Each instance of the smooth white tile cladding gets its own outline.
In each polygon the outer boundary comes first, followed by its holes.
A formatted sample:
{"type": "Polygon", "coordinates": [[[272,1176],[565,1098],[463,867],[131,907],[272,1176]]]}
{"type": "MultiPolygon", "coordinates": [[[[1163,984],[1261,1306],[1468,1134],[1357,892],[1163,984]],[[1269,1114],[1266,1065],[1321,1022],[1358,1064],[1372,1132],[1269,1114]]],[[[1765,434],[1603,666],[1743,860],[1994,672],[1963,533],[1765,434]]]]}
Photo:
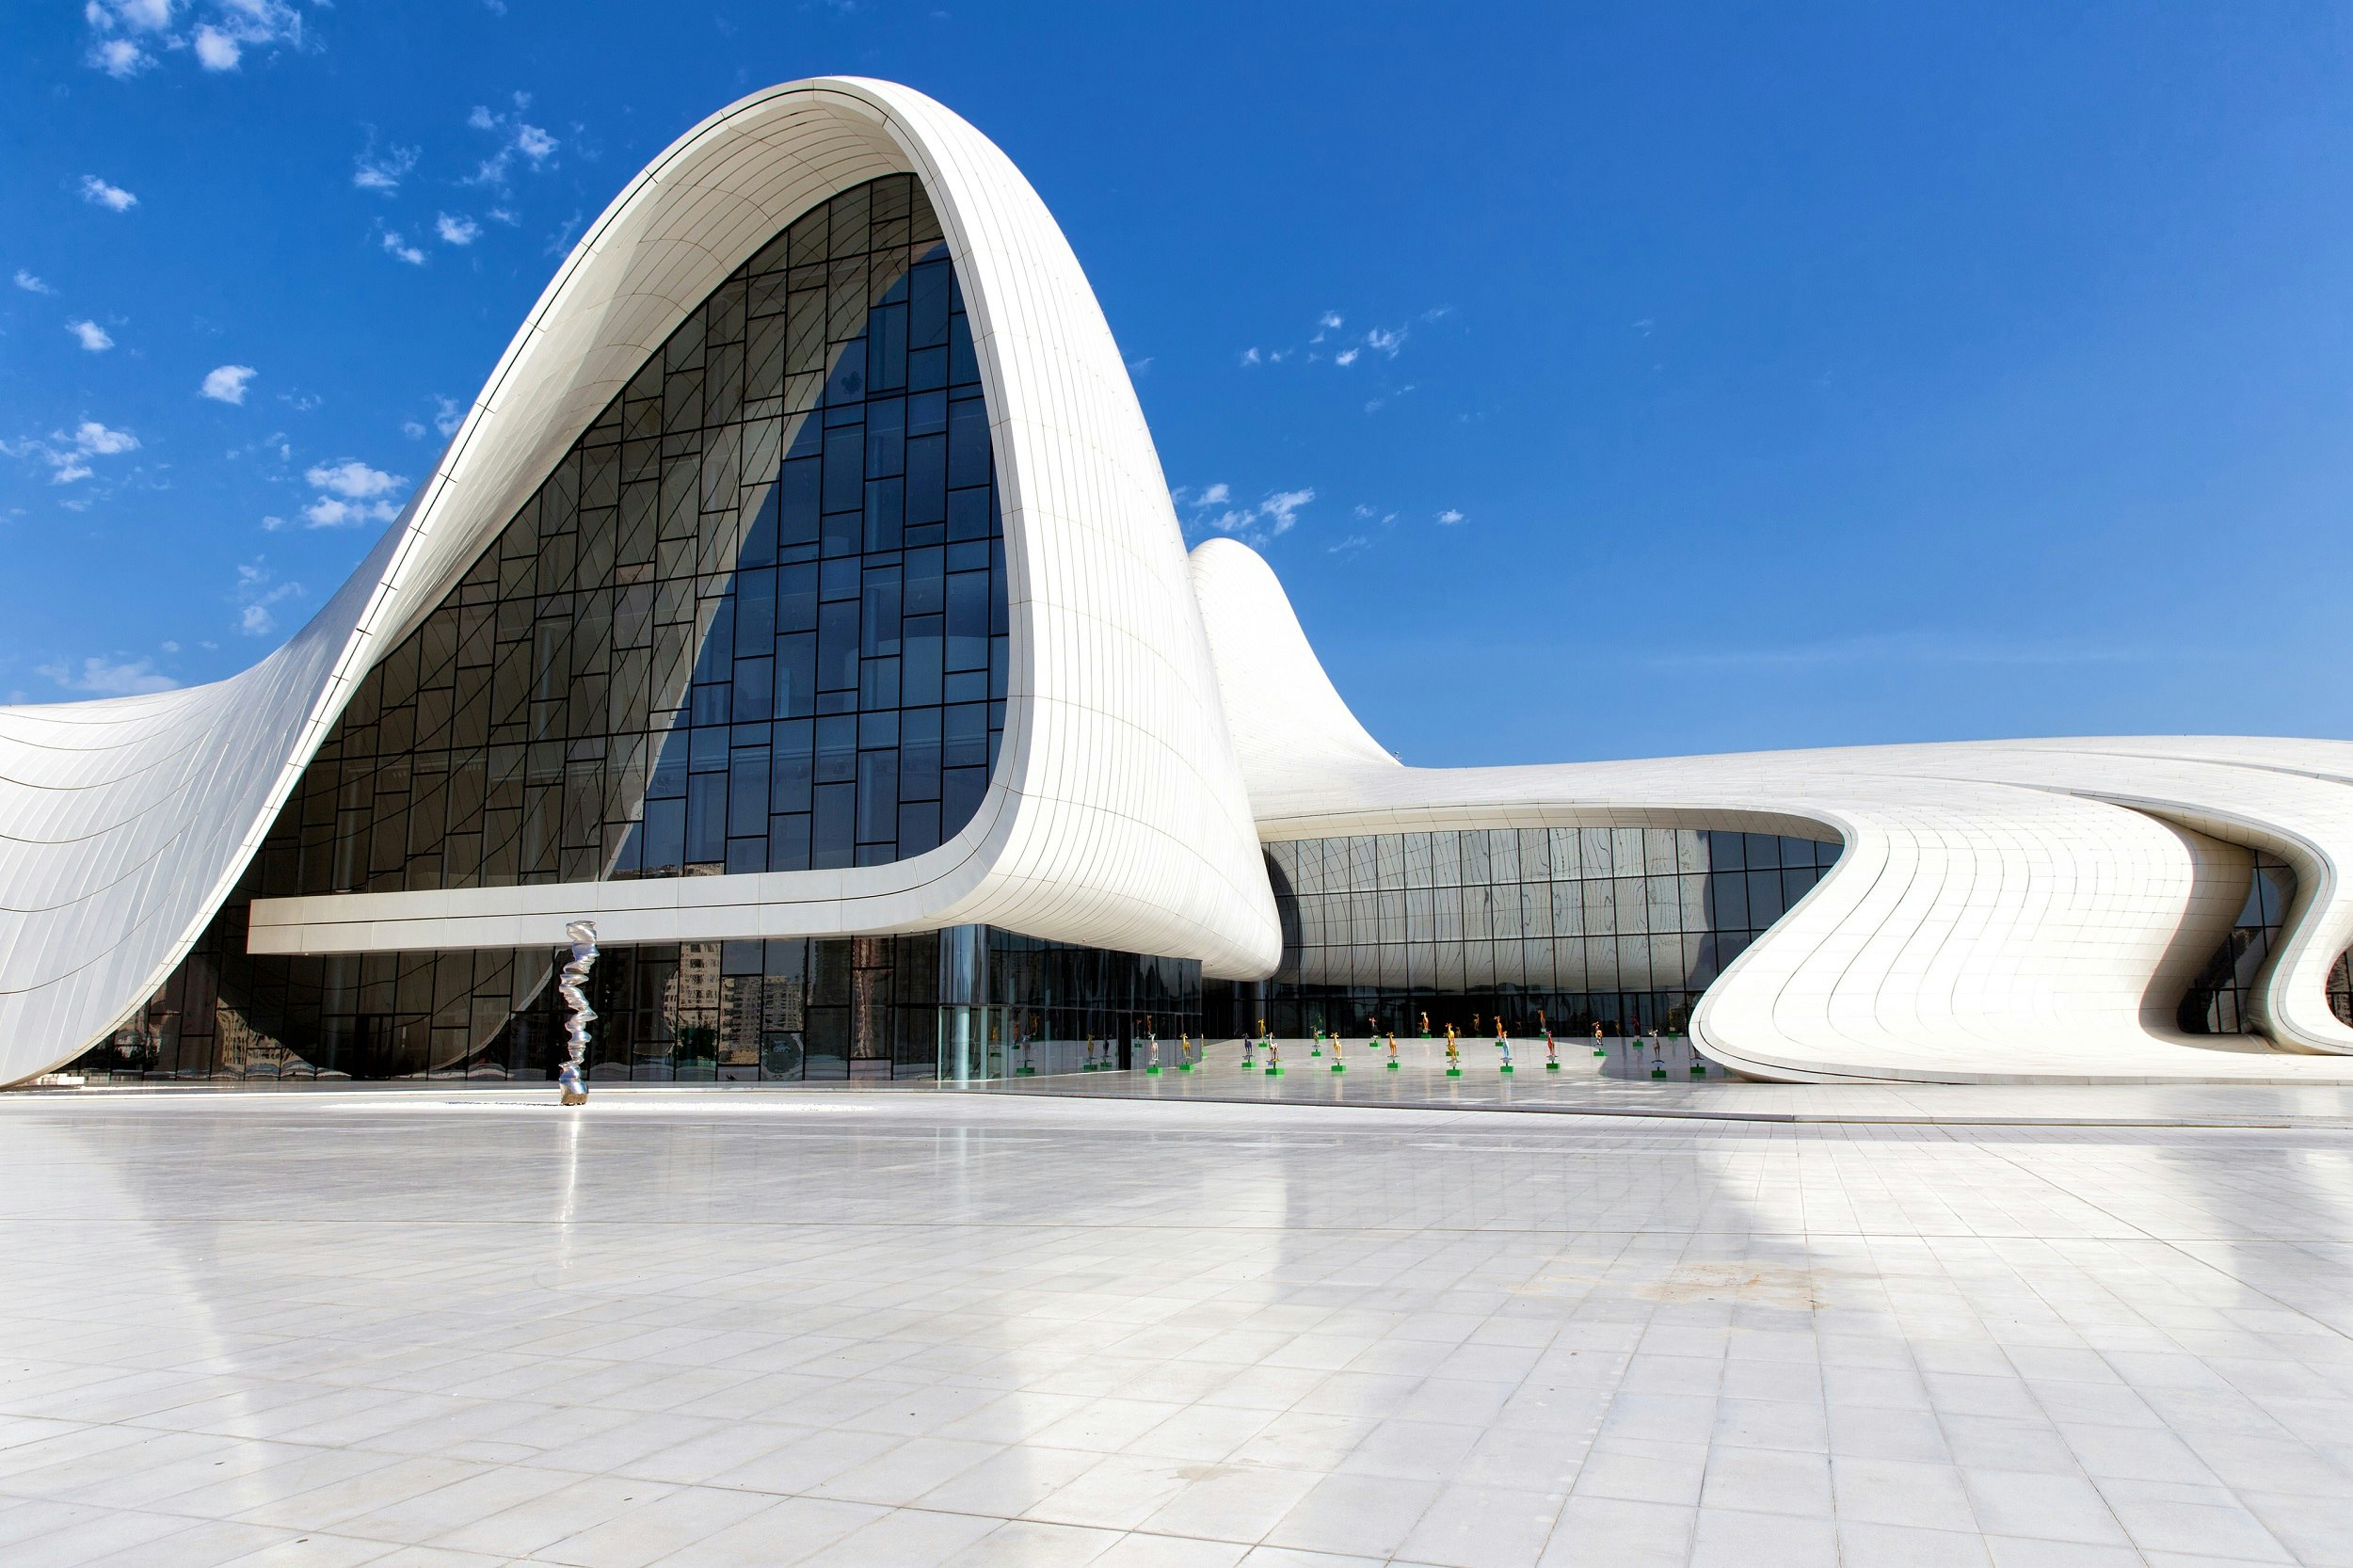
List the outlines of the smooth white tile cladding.
{"type": "Polygon", "coordinates": [[[1012,667],[1002,758],[973,823],[939,849],[894,865],[850,870],[286,899],[253,905],[253,949],[283,953],[555,945],[567,920],[592,915],[611,943],[895,931],[978,921],[1075,943],[1194,958],[1215,978],[1266,975],[1281,949],[1259,840],[1435,827],[1634,824],[1836,835],[1847,847],[1835,870],[1708,989],[1692,1024],[1701,1049],[1750,1074],[1797,1080],[2353,1081],[2353,1033],[2329,1010],[2326,973],[2353,938],[2353,744],[2322,741],[2171,738],[1981,743],[1535,767],[1430,770],[1402,767],[1356,721],[1323,673],[1271,569],[1241,545],[1215,540],[1187,557],[1149,434],[1102,312],[1052,216],[1000,150],[936,102],[886,82],[823,78],[755,93],[680,138],[625,189],[558,270],[428,479],[349,584],[281,650],[232,680],[162,696],[0,711],[0,1083],[74,1057],[150,997],[217,910],[358,681],[443,595],[647,356],[737,265],[794,217],[844,188],[890,172],[915,172],[939,216],[965,290],[992,423],[1007,542],[1012,667]],[[2244,898],[2251,847],[2293,864],[2299,889],[2255,1006],[2270,1040],[2182,1035],[2172,1011],[2244,898]]]}

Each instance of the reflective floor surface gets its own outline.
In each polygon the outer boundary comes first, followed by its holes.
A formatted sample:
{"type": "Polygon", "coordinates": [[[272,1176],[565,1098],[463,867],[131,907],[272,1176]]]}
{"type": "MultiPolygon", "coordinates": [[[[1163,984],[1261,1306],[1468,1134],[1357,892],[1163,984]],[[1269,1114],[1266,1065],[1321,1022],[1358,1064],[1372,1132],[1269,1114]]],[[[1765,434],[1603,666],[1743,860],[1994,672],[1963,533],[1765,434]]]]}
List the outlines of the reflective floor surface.
{"type": "Polygon", "coordinates": [[[8,1568],[103,1564],[1064,1565],[1118,1568],[1720,1564],[2353,1563],[2353,1132],[2340,1128],[1763,1122],[840,1091],[603,1094],[574,1113],[538,1092],[0,1097],[0,1550],[8,1568]]]}

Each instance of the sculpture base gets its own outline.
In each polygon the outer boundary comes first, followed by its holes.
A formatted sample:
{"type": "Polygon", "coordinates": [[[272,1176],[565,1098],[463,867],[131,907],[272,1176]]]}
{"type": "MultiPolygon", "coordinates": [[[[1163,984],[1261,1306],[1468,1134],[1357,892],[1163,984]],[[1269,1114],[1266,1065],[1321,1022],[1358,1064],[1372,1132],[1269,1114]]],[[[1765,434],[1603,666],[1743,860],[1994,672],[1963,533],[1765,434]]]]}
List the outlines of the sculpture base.
{"type": "Polygon", "coordinates": [[[1390,1061],[1385,1064],[1387,1070],[1400,1070],[1401,1064],[1395,1061],[1390,1061]]]}
{"type": "Polygon", "coordinates": [[[562,1092],[560,1103],[565,1106],[582,1106],[587,1103],[587,1092],[584,1089],[568,1089],[562,1092]]]}
{"type": "Polygon", "coordinates": [[[1452,1078],[1458,1078],[1464,1075],[1461,1068],[1449,1068],[1446,1072],[1446,1076],[1452,1078]]]}
{"type": "Polygon", "coordinates": [[[1154,1076],[1161,1074],[1162,1069],[1158,1064],[1147,1066],[1145,1070],[1147,1076],[1154,1076]]]}
{"type": "Polygon", "coordinates": [[[1515,1071],[1514,1066],[1509,1064],[1504,1064],[1499,1066],[1499,1072],[1503,1074],[1511,1074],[1515,1071]]]}
{"type": "Polygon", "coordinates": [[[1277,1067],[1269,1067],[1264,1070],[1264,1076],[1283,1076],[1284,1069],[1277,1067]]]}
{"type": "Polygon", "coordinates": [[[1547,1071],[1559,1071],[1561,1067],[1561,1064],[1556,1061],[1546,1063],[1545,1067],[1547,1071]]]}

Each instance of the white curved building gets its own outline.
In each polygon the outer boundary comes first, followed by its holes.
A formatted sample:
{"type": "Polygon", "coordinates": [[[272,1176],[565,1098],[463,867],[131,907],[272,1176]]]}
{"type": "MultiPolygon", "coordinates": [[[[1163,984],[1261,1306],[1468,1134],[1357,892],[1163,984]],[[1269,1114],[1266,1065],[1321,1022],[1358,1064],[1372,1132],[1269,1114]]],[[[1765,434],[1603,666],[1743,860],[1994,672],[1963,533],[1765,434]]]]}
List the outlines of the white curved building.
{"type": "Polygon", "coordinates": [[[0,711],[0,1082],[82,1059],[92,1069],[176,1077],[544,1076],[557,1037],[547,982],[567,920],[599,922],[600,1077],[765,1078],[1003,1072],[1124,1060],[1135,1039],[1274,1022],[1278,1032],[1509,1016],[1518,1027],[1688,1030],[1700,1050],[1742,1073],[1794,1080],[2353,1081],[2345,953],[2353,943],[2353,745],[2315,741],[2151,739],[1895,747],[1534,768],[1417,771],[1392,761],[1337,698],[1264,562],[1229,540],[1186,552],[1152,443],[1107,324],[1060,230],[1002,152],[937,103],[890,83],[824,78],[755,93],[681,136],[620,194],[555,275],[429,477],[348,585],[280,652],[227,682],[151,696],[0,711]]]}

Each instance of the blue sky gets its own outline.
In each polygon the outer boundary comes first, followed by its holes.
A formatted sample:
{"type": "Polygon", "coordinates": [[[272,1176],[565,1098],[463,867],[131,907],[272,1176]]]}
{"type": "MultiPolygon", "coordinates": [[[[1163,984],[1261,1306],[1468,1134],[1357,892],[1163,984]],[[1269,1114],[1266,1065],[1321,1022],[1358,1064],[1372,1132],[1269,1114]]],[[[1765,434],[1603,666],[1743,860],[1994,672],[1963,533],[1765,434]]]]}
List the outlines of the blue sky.
{"type": "Polygon", "coordinates": [[[1226,5],[366,3],[362,0],[23,0],[0,22],[0,698],[38,702],[221,678],[273,648],[340,584],[427,464],[578,230],[664,144],[751,88],[827,71],[890,76],[935,94],[1006,148],[1062,221],[1121,339],[1192,536],[1236,531],[1273,560],[1345,696],[1406,760],[1435,765],[2077,731],[2353,734],[2344,603],[2353,577],[2353,80],[2345,14],[2320,6],[1482,6],[1226,5]]]}

